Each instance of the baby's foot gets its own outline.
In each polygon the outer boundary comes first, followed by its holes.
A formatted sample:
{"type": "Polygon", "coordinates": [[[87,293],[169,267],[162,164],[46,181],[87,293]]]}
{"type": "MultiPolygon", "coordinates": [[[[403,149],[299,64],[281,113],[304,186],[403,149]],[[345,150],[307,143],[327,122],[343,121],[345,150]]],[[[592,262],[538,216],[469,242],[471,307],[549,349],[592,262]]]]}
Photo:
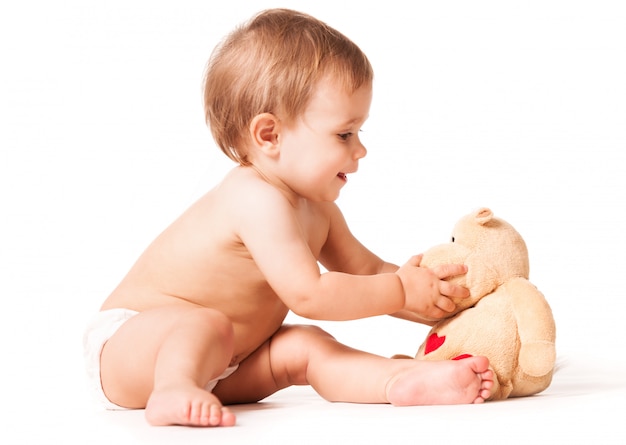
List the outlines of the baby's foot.
{"type": "Polygon", "coordinates": [[[414,361],[415,365],[402,371],[390,380],[387,386],[387,398],[390,403],[397,406],[481,403],[490,397],[493,384],[493,372],[488,368],[489,364],[487,357],[476,356],[456,361],[451,360],[441,361],[414,361]]]}
{"type": "Polygon", "coordinates": [[[218,398],[206,390],[192,386],[188,388],[177,388],[154,390],[149,399],[145,411],[145,417],[149,423],[156,426],[169,425],[208,426],[234,426],[236,419],[234,415],[228,408],[222,406],[218,398]]]}

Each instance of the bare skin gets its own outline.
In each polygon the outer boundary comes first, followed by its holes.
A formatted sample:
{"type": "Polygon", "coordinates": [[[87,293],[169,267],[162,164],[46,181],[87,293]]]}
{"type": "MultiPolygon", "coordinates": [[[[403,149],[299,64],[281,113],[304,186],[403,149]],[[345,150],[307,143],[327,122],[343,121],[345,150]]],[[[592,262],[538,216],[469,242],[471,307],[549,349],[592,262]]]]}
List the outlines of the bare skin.
{"type": "Polygon", "coordinates": [[[329,80],[321,82],[303,115],[288,126],[271,113],[260,114],[251,123],[247,149],[253,165],[233,169],[222,182],[189,208],[150,245],[102,306],[102,310],[124,307],[140,313],[125,323],[106,343],[101,356],[101,379],[104,392],[113,403],[130,408],[144,408],[148,422],[155,425],[232,426],[237,419],[224,405],[257,401],[289,385],[311,385],[327,400],[363,403],[391,403],[395,405],[480,403],[489,397],[494,378],[483,356],[458,361],[432,362],[387,359],[349,348],[316,327],[282,325],[289,310],[311,319],[344,320],[387,314],[424,322],[440,319],[455,308],[451,298],[467,297],[468,291],[443,279],[467,272],[464,266],[452,265],[429,269],[419,266],[420,256],[413,257],[401,267],[385,262],[368,250],[351,234],[334,200],[366,152],[357,135],[370,110],[371,88],[369,84],[349,94],[329,80]],[[222,374],[229,365],[240,365],[236,372],[218,383],[211,393],[203,387],[222,374]],[[318,261],[329,271],[321,274],[318,261]]]}

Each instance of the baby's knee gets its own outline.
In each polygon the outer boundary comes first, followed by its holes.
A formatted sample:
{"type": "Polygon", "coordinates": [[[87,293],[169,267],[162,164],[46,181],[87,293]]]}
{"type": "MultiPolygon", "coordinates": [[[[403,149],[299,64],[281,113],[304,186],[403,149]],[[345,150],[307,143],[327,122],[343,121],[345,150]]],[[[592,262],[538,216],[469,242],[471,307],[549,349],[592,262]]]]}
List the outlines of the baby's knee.
{"type": "Polygon", "coordinates": [[[269,348],[271,366],[277,386],[282,388],[292,385],[301,385],[308,384],[308,371],[311,358],[321,351],[327,350],[328,344],[337,342],[331,335],[319,327],[310,325],[285,325],[270,339],[269,348]]]}
{"type": "Polygon", "coordinates": [[[312,325],[286,325],[281,328],[280,334],[301,345],[306,344],[310,344],[311,342],[326,341],[335,341],[335,338],[330,334],[318,326],[312,325]]]}
{"type": "Polygon", "coordinates": [[[234,339],[234,331],[232,323],[228,317],[221,312],[217,310],[209,308],[198,308],[190,311],[184,318],[183,323],[189,326],[193,325],[200,332],[207,331],[211,334],[216,335],[221,341],[231,343],[234,339]]]}

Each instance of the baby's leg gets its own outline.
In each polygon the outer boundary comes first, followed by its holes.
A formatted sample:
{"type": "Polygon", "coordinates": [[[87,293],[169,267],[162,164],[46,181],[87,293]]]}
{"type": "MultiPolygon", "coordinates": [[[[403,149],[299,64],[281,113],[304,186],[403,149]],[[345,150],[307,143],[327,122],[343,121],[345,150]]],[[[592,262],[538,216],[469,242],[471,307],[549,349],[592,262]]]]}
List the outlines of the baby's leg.
{"type": "Polygon", "coordinates": [[[261,399],[286,386],[310,384],[321,395],[328,400],[361,403],[391,403],[395,405],[458,404],[465,403],[481,403],[490,396],[490,389],[493,384],[493,374],[488,368],[488,360],[483,357],[474,357],[462,360],[433,362],[413,360],[394,360],[355,350],[339,343],[331,336],[318,328],[310,326],[284,326],[271,340],[240,365],[239,370],[231,377],[221,382],[216,389],[216,394],[229,403],[250,402],[261,399]]]}
{"type": "Polygon", "coordinates": [[[105,394],[113,403],[130,408],[146,408],[145,416],[152,425],[176,424],[201,426],[234,425],[235,416],[219,402],[218,397],[203,389],[207,383],[221,374],[228,365],[232,355],[233,333],[230,321],[218,311],[203,308],[180,306],[170,306],[141,312],[126,322],[106,343],[101,354],[101,380],[105,394]]]}

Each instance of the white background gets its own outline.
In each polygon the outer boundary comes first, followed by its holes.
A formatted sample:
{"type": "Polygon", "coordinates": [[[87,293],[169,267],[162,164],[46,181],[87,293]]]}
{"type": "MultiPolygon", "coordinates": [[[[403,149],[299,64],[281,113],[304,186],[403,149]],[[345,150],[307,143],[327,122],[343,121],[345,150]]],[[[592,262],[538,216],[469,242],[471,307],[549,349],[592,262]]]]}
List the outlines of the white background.
{"type": "MultiPolygon", "coordinates": [[[[208,1],[51,1],[17,1],[0,7],[0,284],[1,293],[0,328],[2,418],[13,424],[25,414],[53,419],[59,414],[49,408],[83,389],[81,338],[84,325],[148,243],[184,209],[219,180],[234,165],[215,147],[203,120],[201,85],[203,67],[214,45],[236,25],[265,7],[286,6],[313,14],[353,39],[368,55],[375,69],[374,102],[362,136],[369,151],[338,200],[354,233],[379,256],[398,264],[431,246],[446,241],[457,218],[483,205],[516,226],[530,247],[531,281],[545,294],[556,316],[559,354],[586,354],[623,360],[626,329],[623,322],[626,245],[624,206],[626,198],[626,14],[619,1],[453,1],[445,2],[287,1],[279,2],[234,0],[220,4],[208,1]]],[[[428,329],[403,321],[383,317],[344,323],[319,323],[349,345],[382,354],[414,354],[428,329]]]]}

